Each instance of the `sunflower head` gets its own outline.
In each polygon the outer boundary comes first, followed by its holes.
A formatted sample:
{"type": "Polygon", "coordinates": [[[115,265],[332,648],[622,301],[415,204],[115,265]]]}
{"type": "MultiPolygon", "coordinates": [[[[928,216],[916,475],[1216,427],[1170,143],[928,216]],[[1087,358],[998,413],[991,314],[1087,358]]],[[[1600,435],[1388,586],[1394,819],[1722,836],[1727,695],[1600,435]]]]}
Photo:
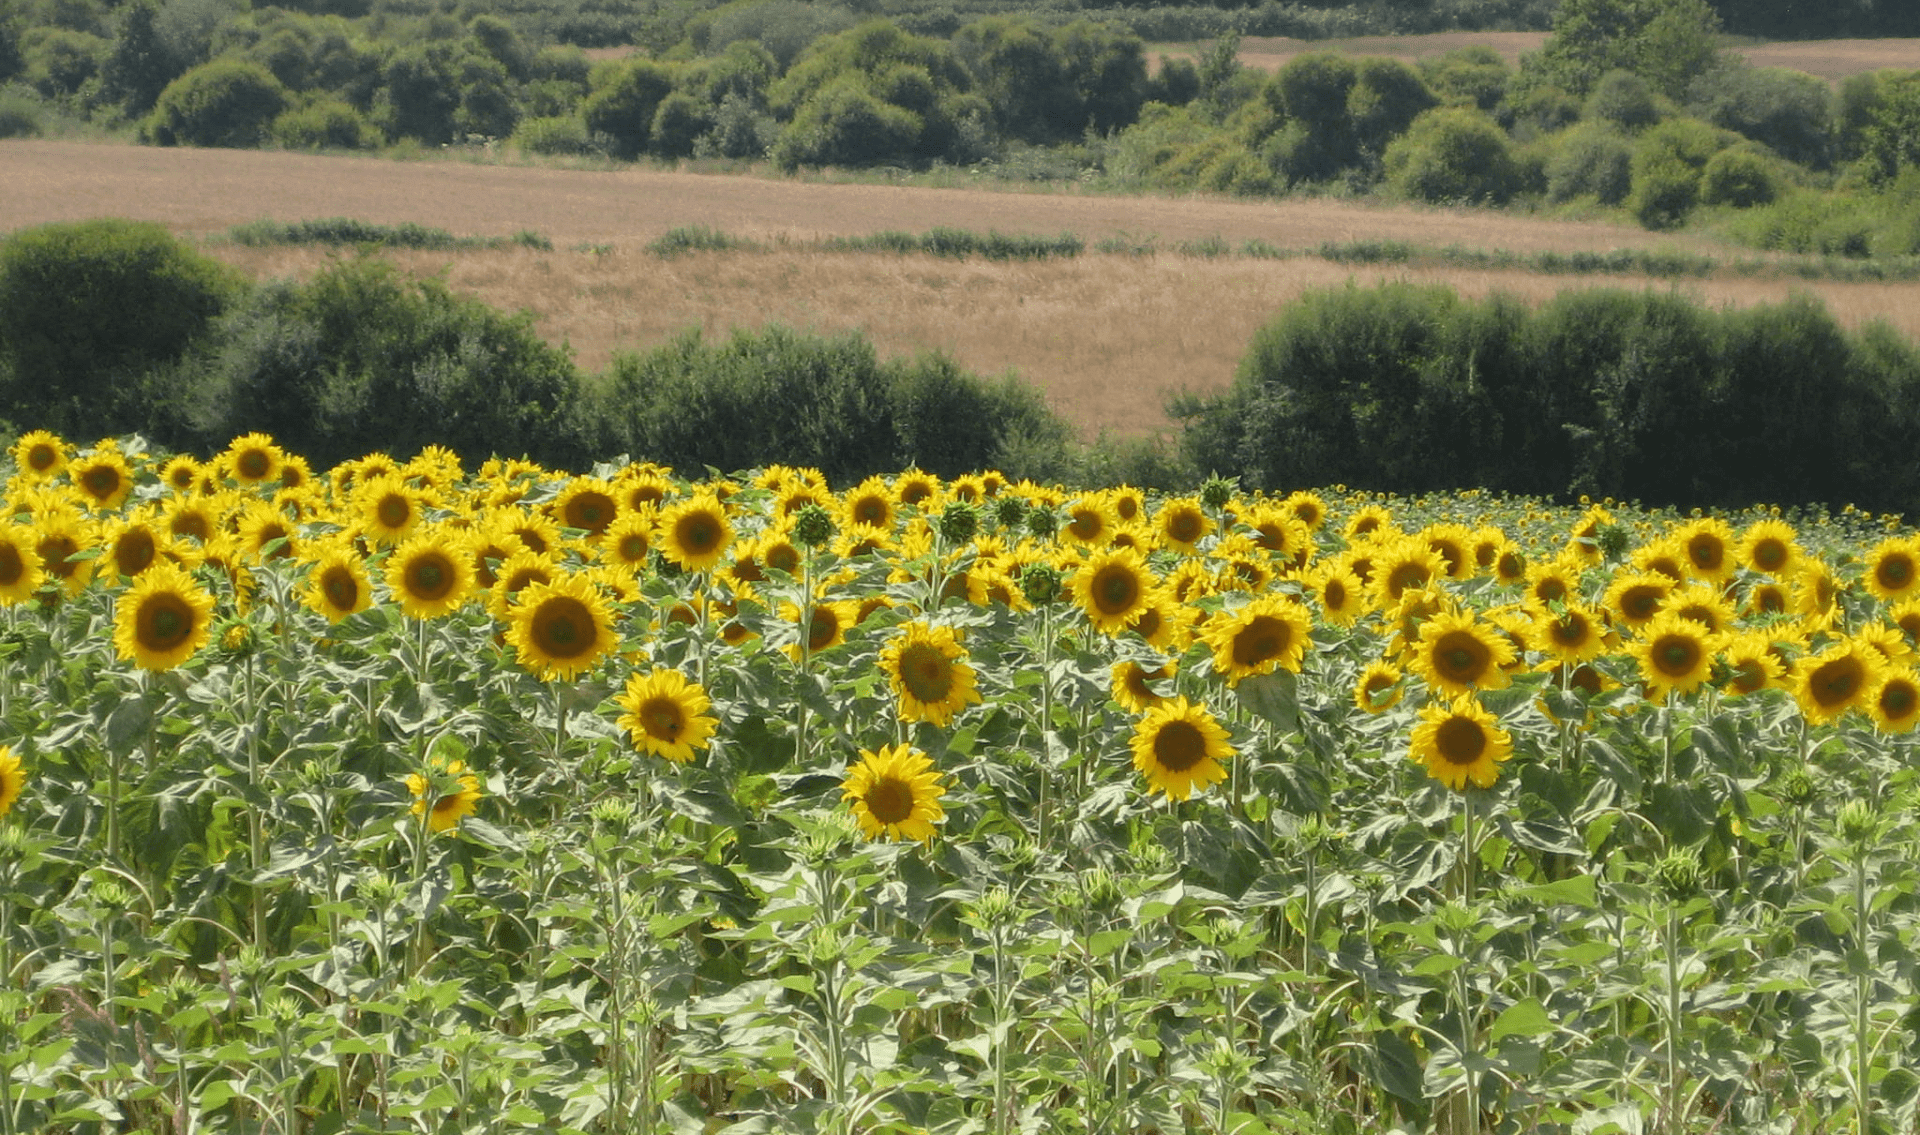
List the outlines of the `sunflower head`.
{"type": "Polygon", "coordinates": [[[413,798],[410,813],[421,818],[431,833],[437,834],[454,829],[462,818],[475,812],[478,801],[483,795],[478,779],[461,759],[449,761],[430,757],[426,770],[406,776],[406,783],[413,798]]]}
{"type": "Polygon", "coordinates": [[[118,509],[132,492],[134,481],[133,470],[117,447],[103,445],[90,454],[73,460],[67,467],[68,476],[88,506],[99,513],[118,509]]]}
{"type": "Polygon", "coordinates": [[[4,817],[12,808],[24,790],[26,776],[21,762],[10,746],[0,745],[0,817],[4,817]]]}
{"type": "Polygon", "coordinates": [[[618,644],[608,604],[588,579],[572,574],[551,582],[534,583],[518,593],[508,613],[507,642],[515,648],[520,665],[546,681],[571,681],[590,670],[618,644]]]}
{"type": "Polygon", "coordinates": [[[1889,733],[1911,732],[1920,721],[1920,675],[1911,667],[1901,667],[1887,671],[1864,699],[1864,704],[1878,731],[1889,733]]]}
{"type": "Polygon", "coordinates": [[[943,729],[966,704],[981,702],[973,669],[966,663],[966,651],[957,641],[953,627],[908,623],[881,651],[880,662],[898,699],[898,714],[904,722],[925,721],[943,729]]]}
{"type": "Polygon", "coordinates": [[[1074,598],[1096,629],[1105,634],[1117,634],[1125,630],[1152,601],[1158,581],[1138,552],[1131,549],[1095,552],[1073,575],[1071,585],[1074,598]]]}
{"type": "Polygon", "coordinates": [[[1731,578],[1738,565],[1737,550],[1734,534],[1725,521],[1710,516],[1694,520],[1676,530],[1672,535],[1684,558],[1683,567],[1692,578],[1714,583],[1722,583],[1731,578]]]}
{"type": "Polygon", "coordinates": [[[1355,683],[1354,704],[1362,711],[1371,714],[1383,713],[1398,703],[1404,695],[1403,674],[1399,668],[1383,660],[1375,660],[1364,669],[1355,683]]]}
{"type": "Polygon", "coordinates": [[[1768,519],[1755,522],[1741,536],[1738,551],[1739,559],[1751,570],[1780,579],[1790,578],[1800,554],[1795,530],[1789,524],[1776,520],[1768,519]]]}
{"type": "Polygon", "coordinates": [[[267,434],[255,432],[234,439],[219,459],[223,466],[240,485],[249,487],[278,480],[285,459],[283,453],[267,434]]]}
{"type": "Polygon", "coordinates": [[[1136,725],[1131,745],[1135,768],[1146,778],[1149,791],[1161,793],[1170,800],[1184,801],[1197,789],[1203,789],[1226,778],[1224,763],[1234,755],[1229,735],[1203,705],[1191,703],[1184,697],[1177,697],[1150,708],[1136,725]]]}
{"type": "Polygon", "coordinates": [[[72,447],[57,435],[45,430],[33,430],[21,435],[14,445],[11,451],[20,478],[31,483],[51,480],[65,470],[72,447]]]}
{"type": "Polygon", "coordinates": [[[1312,614],[1294,598],[1278,594],[1265,594],[1231,613],[1223,613],[1211,620],[1201,635],[1214,647],[1213,670],[1226,676],[1231,686],[1248,676],[1270,672],[1277,668],[1297,672],[1301,667],[1312,630],[1312,614]]]}
{"type": "Polygon", "coordinates": [[[37,539],[33,529],[25,525],[0,522],[0,605],[9,606],[28,601],[40,587],[45,577],[37,548],[37,539]]]}
{"type": "Polygon", "coordinates": [[[697,752],[707,748],[718,722],[708,712],[712,705],[705,691],[673,670],[656,670],[645,675],[633,674],[616,700],[624,712],[618,721],[639,752],[682,764],[693,760],[697,752]]]}
{"type": "Polygon", "coordinates": [[[1811,724],[1828,724],[1839,718],[1850,708],[1861,705],[1868,692],[1878,683],[1886,668],[1877,653],[1845,639],[1814,656],[1801,659],[1792,676],[1793,692],[1805,719],[1811,724]]]}
{"type": "Polygon", "coordinates": [[[1632,649],[1650,697],[1662,697],[1669,693],[1684,695],[1691,693],[1710,677],[1712,660],[1720,638],[1696,620],[1684,618],[1670,611],[1663,611],[1640,629],[1641,639],[1632,649]]]}
{"type": "Polygon", "coordinates": [[[931,841],[946,816],[939,800],[947,791],[930,757],[904,743],[873,751],[861,750],[861,760],[848,770],[842,789],[842,797],[863,833],[870,839],[931,841]]]}
{"type": "Polygon", "coordinates": [[[214,597],[180,569],[163,561],[142,574],[116,602],[114,640],[119,656],[148,670],[166,670],[179,666],[207,644],[210,637],[214,597]]]}
{"type": "Polygon", "coordinates": [[[1186,497],[1167,500],[1154,515],[1154,529],[1163,547],[1189,554],[1196,552],[1198,542],[1213,530],[1214,524],[1197,499],[1186,497]]]}
{"type": "Polygon", "coordinates": [[[1130,712],[1139,714],[1170,700],[1170,695],[1160,693],[1154,687],[1155,683],[1170,683],[1178,669],[1177,662],[1169,660],[1150,670],[1137,661],[1126,660],[1112,666],[1110,687],[1112,698],[1130,712]]]}
{"type": "Polygon", "coordinates": [[[474,587],[472,556],[463,537],[449,529],[426,530],[410,539],[393,552],[387,560],[385,576],[390,591],[408,616],[419,619],[435,618],[454,612],[466,602],[474,587]]]}
{"type": "Polygon", "coordinates": [[[1866,555],[1862,581],[1869,592],[1884,602],[1897,603],[1920,595],[1920,539],[1893,537],[1882,541],[1866,555]]]}
{"type": "Polygon", "coordinates": [[[618,518],[619,509],[616,486],[600,478],[582,476],[572,479],[549,506],[553,516],[562,527],[587,532],[589,539],[598,539],[618,518]]]}
{"type": "Polygon", "coordinates": [[[372,602],[372,586],[363,559],[349,543],[339,538],[320,545],[312,559],[303,598],[308,607],[334,623],[370,607],[372,602]]]}
{"type": "Polygon", "coordinates": [[[1422,707],[1410,742],[1410,759],[1425,766],[1430,776],[1456,791],[1465,791],[1468,784],[1490,789],[1498,779],[1499,765],[1512,757],[1512,738],[1471,695],[1462,695],[1448,703],[1432,702],[1422,707]]]}
{"type": "Polygon", "coordinates": [[[719,564],[734,535],[727,508],[712,494],[703,494],[670,505],[660,511],[654,544],[665,559],[690,572],[710,570],[719,564]]]}
{"type": "Polygon", "coordinates": [[[1460,695],[1475,689],[1497,689],[1508,685],[1507,669],[1515,660],[1515,650],[1504,634],[1479,624],[1471,612],[1442,613],[1420,625],[1418,642],[1411,651],[1409,663],[1434,690],[1450,695],[1460,695]]]}

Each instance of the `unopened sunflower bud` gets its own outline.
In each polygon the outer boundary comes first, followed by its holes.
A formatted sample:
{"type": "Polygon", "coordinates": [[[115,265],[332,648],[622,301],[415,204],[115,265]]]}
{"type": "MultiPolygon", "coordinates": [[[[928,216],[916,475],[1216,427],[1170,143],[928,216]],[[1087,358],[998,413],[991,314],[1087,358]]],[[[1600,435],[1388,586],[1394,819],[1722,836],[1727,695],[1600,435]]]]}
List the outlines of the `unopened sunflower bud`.
{"type": "Polygon", "coordinates": [[[1214,511],[1222,510],[1231,500],[1238,490],[1237,478],[1223,478],[1216,475],[1204,482],[1200,491],[1200,498],[1204,507],[1214,511]]]}
{"type": "Polygon", "coordinates": [[[832,539],[834,532],[833,516],[823,507],[816,503],[806,504],[796,513],[791,531],[794,542],[807,547],[819,547],[832,539]]]}
{"type": "Polygon", "coordinates": [[[979,926],[990,931],[1007,928],[1015,921],[1016,908],[1010,891],[1004,886],[990,887],[973,905],[970,918],[979,926]]]}
{"type": "Polygon", "coordinates": [[[1027,564],[1020,581],[1023,593],[1029,602],[1038,605],[1054,602],[1060,597],[1062,588],[1062,573],[1050,564],[1027,564]]]}
{"type": "Polygon", "coordinates": [[[996,499],[993,506],[994,518],[999,525],[1006,528],[1017,528],[1023,525],[1028,509],[1026,501],[1022,498],[1012,495],[1002,495],[996,499]]]}
{"type": "Polygon", "coordinates": [[[1056,533],[1060,520],[1050,508],[1042,507],[1034,507],[1026,513],[1024,520],[1027,531],[1036,538],[1049,539],[1056,533]]]}
{"type": "Polygon", "coordinates": [[[941,537],[950,544],[963,544],[973,539],[979,529],[980,514],[974,505],[961,501],[949,501],[940,515],[937,524],[941,537]]]}
{"type": "Polygon", "coordinates": [[[1704,876],[1699,860],[1691,852],[1675,851],[1662,858],[1656,866],[1656,878],[1661,888],[1670,900],[1677,903],[1686,901],[1700,894],[1703,888],[1704,876]]]}
{"type": "Polygon", "coordinates": [[[1810,804],[1816,799],[1817,793],[1816,783],[1805,767],[1801,766],[1791,770],[1782,779],[1780,790],[1781,800],[1795,807],[1804,807],[1810,804]]]}
{"type": "Polygon", "coordinates": [[[606,797],[594,802],[590,809],[590,816],[595,823],[616,830],[625,830],[634,813],[634,806],[631,801],[621,797],[606,797]]]}
{"type": "Polygon", "coordinates": [[[1843,840],[1858,847],[1863,847],[1873,839],[1879,827],[1878,817],[1871,805],[1864,800],[1854,799],[1843,806],[1837,818],[1837,829],[1843,840]]]}

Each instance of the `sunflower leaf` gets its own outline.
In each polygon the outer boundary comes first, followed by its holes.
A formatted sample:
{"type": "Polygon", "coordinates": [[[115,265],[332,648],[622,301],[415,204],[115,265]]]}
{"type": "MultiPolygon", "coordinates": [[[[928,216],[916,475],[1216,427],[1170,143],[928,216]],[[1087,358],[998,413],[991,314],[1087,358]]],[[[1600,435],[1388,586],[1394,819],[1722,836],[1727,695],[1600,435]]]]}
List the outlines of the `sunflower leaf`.
{"type": "Polygon", "coordinates": [[[1284,670],[1276,670],[1267,674],[1253,675],[1242,679],[1234,689],[1240,704],[1250,712],[1285,732],[1293,732],[1299,725],[1297,682],[1294,673],[1284,670]]]}
{"type": "Polygon", "coordinates": [[[1555,1028],[1543,1004],[1537,998],[1527,998],[1510,1006],[1499,1014],[1492,1026],[1490,1040],[1496,1044],[1509,1036],[1532,1037],[1553,1033],[1555,1028]]]}

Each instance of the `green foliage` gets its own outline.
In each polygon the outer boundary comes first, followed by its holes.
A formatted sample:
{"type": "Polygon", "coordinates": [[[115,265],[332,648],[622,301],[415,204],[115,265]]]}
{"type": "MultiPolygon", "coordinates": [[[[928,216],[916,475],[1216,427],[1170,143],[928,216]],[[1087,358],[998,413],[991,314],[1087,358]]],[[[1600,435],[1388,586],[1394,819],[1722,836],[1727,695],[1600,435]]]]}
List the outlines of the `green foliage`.
{"type": "Polygon", "coordinates": [[[949,45],[909,34],[888,20],[874,20],[816,42],[767,95],[774,114],[789,121],[768,155],[784,170],[803,165],[911,164],[943,157],[962,158],[968,120],[986,116],[988,102],[969,93],[972,80],[949,45]]]}
{"type": "Polygon", "coordinates": [[[158,225],[115,220],[96,220],[17,231],[0,246],[0,417],[84,436],[104,436],[134,430],[170,430],[171,373],[242,290],[231,271],[182,245],[158,225]]]}
{"type": "Polygon", "coordinates": [[[1215,398],[1185,398],[1173,410],[1187,420],[1181,446],[1190,466],[1238,475],[1247,489],[1337,482],[1396,493],[1471,486],[1535,494],[1587,494],[1687,506],[1850,501],[1877,508],[1902,508],[1920,486],[1920,475],[1901,456],[1920,423],[1913,407],[1920,385],[1914,345],[1893,340],[1884,329],[1851,336],[1815,301],[1803,296],[1742,311],[1718,311],[1673,294],[1587,289],[1565,292],[1535,312],[1509,296],[1469,304],[1444,287],[1390,285],[1308,293],[1256,334],[1231,389],[1215,398]]]}
{"type": "Polygon", "coordinates": [[[710,104],[686,92],[676,91],[665,97],[658,106],[649,133],[649,151],[664,158],[685,158],[693,155],[697,141],[712,125],[710,104]]]}
{"type": "Polygon", "coordinates": [[[1702,174],[1710,158],[1733,141],[1733,136],[1692,118],[1675,118],[1645,132],[1635,146],[1631,164],[1632,186],[1628,205],[1642,225],[1650,229],[1665,229],[1681,225],[1699,200],[1702,174]]]}
{"type": "Polygon", "coordinates": [[[1625,200],[1631,188],[1632,142],[1607,123],[1582,123],[1554,138],[1554,148],[1546,166],[1548,200],[1561,202],[1592,195],[1600,204],[1617,205],[1625,200]]]}
{"type": "Polygon", "coordinates": [[[776,326],[757,332],[737,329],[725,343],[707,345],[695,331],[648,354],[618,356],[599,389],[615,446],[631,454],[679,467],[737,469],[768,461],[820,468],[835,483],[848,483],[876,472],[911,465],[945,476],[995,465],[1001,445],[1041,436],[1063,444],[1068,433],[1033,388],[1010,377],[993,384],[965,374],[940,355],[882,363],[860,335],[813,338],[776,326]]]}
{"type": "Polygon", "coordinates": [[[595,151],[585,121],[578,116],[563,115],[546,117],[528,117],[521,119],[510,139],[510,143],[528,153],[547,155],[582,155],[595,151]]]}
{"type": "Polygon", "coordinates": [[[166,87],[142,128],[143,139],[158,145],[216,146],[242,148],[257,146],[265,139],[274,120],[287,109],[292,97],[273,75],[260,65],[224,57],[188,71],[166,87]]]}
{"type": "Polygon", "coordinates": [[[377,148],[382,140],[379,130],[351,104],[336,98],[321,98],[304,106],[284,112],[271,123],[269,133],[273,141],[284,148],[314,150],[326,149],[347,150],[364,150],[377,148]]]}
{"type": "Polygon", "coordinates": [[[1775,168],[1775,160],[1757,147],[1747,144],[1730,147],[1715,154],[1703,168],[1700,189],[1700,202],[1707,205],[1727,205],[1743,208],[1767,204],[1776,199],[1780,191],[1780,178],[1775,168]]]}
{"type": "Polygon", "coordinates": [[[186,69],[163,40],[156,23],[160,8],[150,0],[139,0],[123,9],[120,29],[112,51],[101,67],[101,98],[131,117],[143,116],[153,108],[162,91],[186,69]]]}
{"type": "Polygon", "coordinates": [[[96,76],[110,51],[110,41],[91,33],[58,27],[34,29],[24,40],[24,79],[45,98],[68,98],[78,95],[86,84],[96,76]]]}
{"type": "Polygon", "coordinates": [[[454,116],[460,105],[455,68],[455,50],[444,41],[409,46],[395,53],[383,68],[375,117],[390,138],[411,138],[431,145],[451,141],[455,132],[454,116]]]}
{"type": "Polygon", "coordinates": [[[1723,62],[1701,74],[1688,88],[1686,103],[1689,113],[1722,128],[1732,130],[1773,150],[1786,160],[1824,170],[1832,161],[1835,129],[1833,92],[1826,82],[1802,72],[1778,68],[1755,68],[1723,62]]]}
{"type": "Polygon", "coordinates": [[[785,170],[804,165],[837,165],[856,166],[908,159],[916,153],[925,122],[918,114],[875,97],[857,77],[848,76],[815,93],[782,133],[769,155],[777,166],[785,170]]]}
{"type": "Polygon", "coordinates": [[[1616,69],[1602,77],[1589,95],[1583,111],[1583,118],[1605,121],[1627,131],[1636,131],[1658,123],[1663,116],[1660,101],[1652,87],[1644,78],[1632,72],[1616,69]]]}
{"type": "Polygon", "coordinates": [[[0,90],[0,138],[33,137],[42,133],[44,117],[41,104],[23,92],[15,90],[0,90]]]}
{"type": "Polygon", "coordinates": [[[1865,111],[1864,121],[1858,128],[1858,163],[1871,181],[1881,183],[1892,180],[1906,169],[1920,166],[1920,71],[1881,77],[1874,89],[1874,99],[1865,111]]]}
{"type": "Polygon", "coordinates": [[[593,136],[606,138],[613,156],[631,160],[647,149],[654,117],[662,101],[673,91],[673,75],[664,65],[647,59],[627,59],[595,69],[592,90],[583,107],[584,122],[593,136]]]}
{"type": "Polygon", "coordinates": [[[954,228],[937,228],[924,234],[881,232],[862,236],[826,238],[821,247],[835,251],[881,251],[899,254],[923,253],[957,259],[976,257],[1000,261],[1035,260],[1076,257],[1085,250],[1085,241],[1070,232],[1053,237],[993,232],[985,234],[954,228]]]}
{"type": "Polygon", "coordinates": [[[1279,129],[1264,141],[1265,152],[1275,172],[1288,183],[1319,182],[1346,175],[1370,177],[1378,173],[1388,145],[1439,100],[1412,69],[1396,61],[1371,57],[1356,59],[1342,54],[1316,52],[1299,55],[1277,71],[1261,92],[1266,106],[1274,113],[1279,129]]]}
{"type": "Polygon", "coordinates": [[[1719,20],[1706,0],[1562,0],[1553,20],[1553,32],[1540,52],[1527,60],[1531,81],[1552,84],[1581,96],[1590,93],[1608,72],[1626,71],[1641,75],[1666,97],[1680,99],[1690,81],[1712,63],[1716,50],[1713,40],[1719,20]]]}
{"type": "Polygon", "coordinates": [[[851,8],[834,4],[813,4],[798,0],[734,0],[695,17],[686,27],[689,40],[697,50],[715,54],[736,44],[752,44],[768,52],[776,64],[776,74],[789,68],[807,47],[822,37],[846,31],[859,21],[851,8]]]}
{"type": "Polygon", "coordinates": [[[1482,44],[1454,50],[1421,63],[1420,72],[1428,87],[1442,100],[1450,103],[1470,105],[1490,114],[1505,100],[1513,72],[1499,53],[1482,44]]]}
{"type": "Polygon", "coordinates": [[[1428,112],[1415,121],[1410,129],[1387,148],[1384,165],[1388,184],[1399,193],[1416,200],[1438,203],[1505,203],[1521,186],[1521,171],[1504,132],[1484,113],[1467,107],[1445,107],[1428,112]]]}
{"type": "Polygon", "coordinates": [[[749,243],[706,225],[693,225],[672,228],[648,244],[647,251],[652,255],[665,258],[695,252],[727,251],[753,246],[749,243]]]}

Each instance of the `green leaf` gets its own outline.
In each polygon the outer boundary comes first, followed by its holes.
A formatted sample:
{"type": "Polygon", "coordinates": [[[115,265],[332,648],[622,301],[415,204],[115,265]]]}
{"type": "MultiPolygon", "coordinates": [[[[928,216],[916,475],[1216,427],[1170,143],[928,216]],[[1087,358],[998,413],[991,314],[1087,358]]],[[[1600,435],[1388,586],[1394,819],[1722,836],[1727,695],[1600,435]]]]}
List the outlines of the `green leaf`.
{"type": "Polygon", "coordinates": [[[1508,1036],[1532,1037],[1548,1034],[1556,1031],[1543,1004],[1537,998],[1527,998],[1510,1006],[1497,1017],[1491,1029],[1490,1040],[1496,1044],[1508,1036]]]}
{"type": "Polygon", "coordinates": [[[1277,670],[1270,673],[1244,677],[1234,689],[1241,706],[1286,733],[1298,729],[1299,718],[1298,713],[1297,680],[1291,671],[1277,670]]]}

